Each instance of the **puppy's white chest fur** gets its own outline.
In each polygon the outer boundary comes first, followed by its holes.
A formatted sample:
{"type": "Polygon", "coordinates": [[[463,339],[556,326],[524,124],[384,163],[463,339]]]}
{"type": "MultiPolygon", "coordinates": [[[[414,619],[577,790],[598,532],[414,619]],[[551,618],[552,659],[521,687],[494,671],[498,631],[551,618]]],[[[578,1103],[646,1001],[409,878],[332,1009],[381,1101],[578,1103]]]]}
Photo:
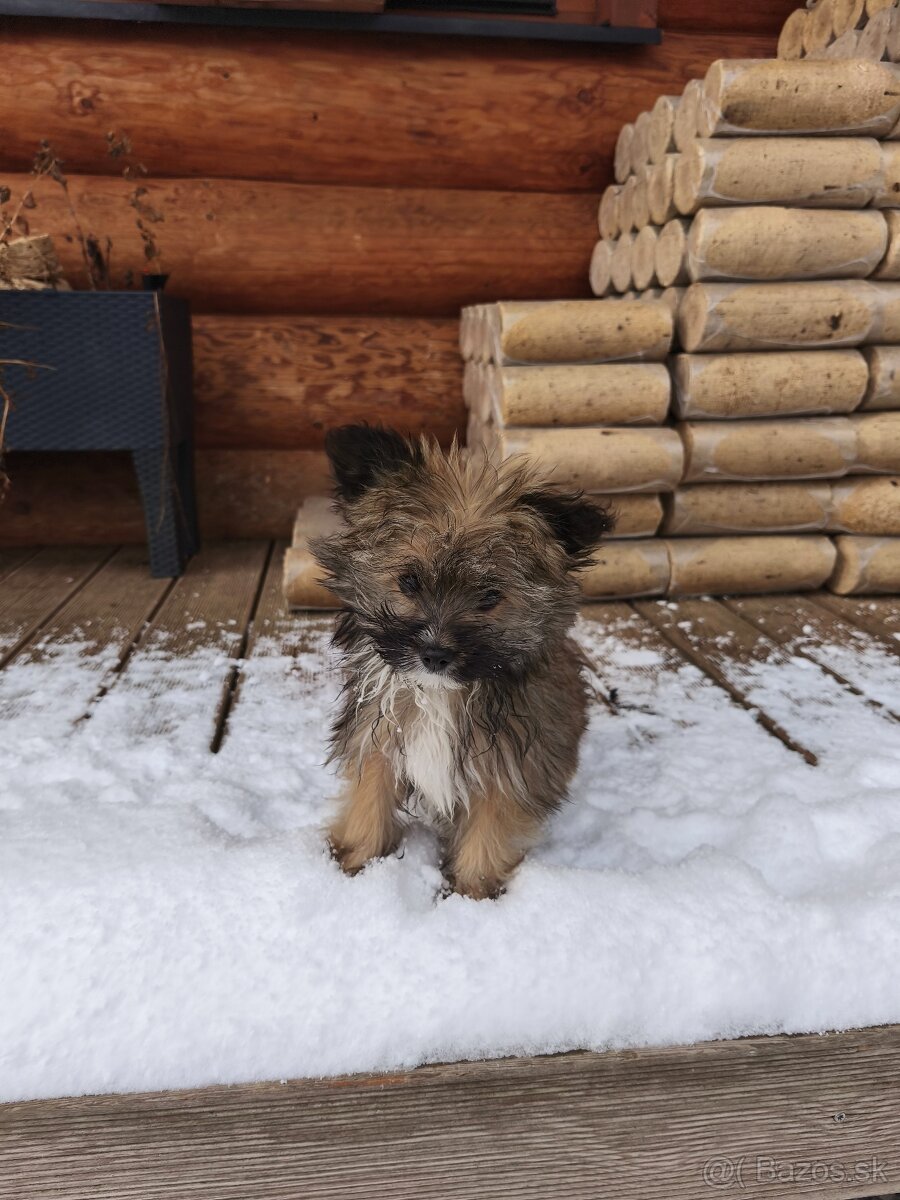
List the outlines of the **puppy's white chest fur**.
{"type": "Polygon", "coordinates": [[[410,685],[411,703],[405,705],[400,731],[400,751],[402,756],[395,766],[409,780],[423,805],[432,815],[449,819],[463,796],[458,772],[456,750],[458,734],[455,715],[456,707],[453,690],[447,687],[419,686],[410,685]]]}

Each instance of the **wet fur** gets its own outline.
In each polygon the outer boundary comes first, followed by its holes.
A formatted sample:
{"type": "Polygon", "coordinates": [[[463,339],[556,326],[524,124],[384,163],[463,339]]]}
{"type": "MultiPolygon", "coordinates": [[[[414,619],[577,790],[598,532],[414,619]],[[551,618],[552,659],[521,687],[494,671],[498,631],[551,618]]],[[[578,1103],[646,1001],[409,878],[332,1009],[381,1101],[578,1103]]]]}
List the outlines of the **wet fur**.
{"type": "Polygon", "coordinates": [[[355,426],[331,432],[327,440],[344,526],[338,534],[314,542],[314,553],[328,573],[327,583],[344,603],[334,640],[343,652],[346,677],[341,709],[333,727],[331,758],[339,762],[347,783],[341,811],[330,833],[334,853],[348,872],[397,847],[404,811],[419,809],[437,824],[447,841],[447,874],[455,889],[475,897],[496,895],[539,831],[542,822],[564,799],[586,723],[587,700],[580,653],[568,634],[577,612],[579,589],[574,576],[613,521],[606,512],[583,497],[551,487],[524,461],[465,460],[456,447],[446,454],[428,440],[412,442],[391,431],[355,426]],[[421,652],[436,643],[456,655],[445,675],[435,675],[424,667],[421,652]]]}

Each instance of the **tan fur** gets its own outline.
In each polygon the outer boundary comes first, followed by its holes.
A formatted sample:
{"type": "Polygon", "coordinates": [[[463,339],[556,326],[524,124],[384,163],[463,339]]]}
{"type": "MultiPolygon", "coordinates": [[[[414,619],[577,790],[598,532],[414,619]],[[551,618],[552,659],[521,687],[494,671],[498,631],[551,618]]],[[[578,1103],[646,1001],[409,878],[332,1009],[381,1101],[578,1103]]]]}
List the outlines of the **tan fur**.
{"type": "Polygon", "coordinates": [[[448,872],[455,891],[475,899],[489,898],[498,895],[508,877],[536,839],[540,826],[534,816],[524,811],[514,799],[492,787],[472,797],[467,811],[460,813],[455,823],[449,849],[448,872]]]}
{"type": "Polygon", "coordinates": [[[359,773],[349,780],[340,813],[330,830],[330,842],[334,853],[343,870],[352,874],[359,870],[371,859],[384,856],[396,849],[402,828],[398,816],[398,786],[392,769],[384,755],[377,751],[368,754],[361,764],[359,773]]]}

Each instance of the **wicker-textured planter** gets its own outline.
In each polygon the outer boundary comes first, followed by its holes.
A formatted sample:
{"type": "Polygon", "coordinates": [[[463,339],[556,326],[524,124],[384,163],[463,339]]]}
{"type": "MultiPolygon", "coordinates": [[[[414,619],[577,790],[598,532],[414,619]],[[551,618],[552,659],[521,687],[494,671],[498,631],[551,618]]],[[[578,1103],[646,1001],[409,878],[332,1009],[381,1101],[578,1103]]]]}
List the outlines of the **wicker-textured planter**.
{"type": "Polygon", "coordinates": [[[6,430],[7,448],[12,451],[126,450],[131,453],[141,491],[153,576],[180,575],[187,558],[198,550],[193,461],[191,327],[187,302],[155,292],[4,291],[0,293],[0,361],[21,360],[30,365],[3,365],[4,386],[13,403],[6,430]]]}

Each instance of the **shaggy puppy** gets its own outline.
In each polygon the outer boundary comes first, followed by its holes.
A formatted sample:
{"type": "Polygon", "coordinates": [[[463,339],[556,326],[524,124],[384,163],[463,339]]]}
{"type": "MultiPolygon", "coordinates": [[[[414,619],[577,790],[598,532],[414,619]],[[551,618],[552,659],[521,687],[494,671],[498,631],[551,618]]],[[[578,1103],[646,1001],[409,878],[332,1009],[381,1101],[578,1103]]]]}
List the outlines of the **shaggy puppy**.
{"type": "Polygon", "coordinates": [[[350,425],[330,432],[326,440],[345,528],[312,544],[315,556],[328,573],[327,584],[344,603],[334,640],[344,653],[347,674],[342,709],[333,727],[331,759],[340,761],[347,783],[342,808],[329,837],[342,869],[351,873],[397,847],[410,804],[432,818],[446,838],[448,879],[456,891],[475,898],[496,896],[547,818],[560,805],[576,766],[579,741],[586,726],[586,694],[579,651],[567,634],[576,616],[579,589],[572,572],[586,565],[601,535],[613,527],[610,515],[586,499],[548,486],[523,459],[501,463],[465,460],[455,446],[446,456],[430,441],[411,442],[392,430],[350,425]]]}

